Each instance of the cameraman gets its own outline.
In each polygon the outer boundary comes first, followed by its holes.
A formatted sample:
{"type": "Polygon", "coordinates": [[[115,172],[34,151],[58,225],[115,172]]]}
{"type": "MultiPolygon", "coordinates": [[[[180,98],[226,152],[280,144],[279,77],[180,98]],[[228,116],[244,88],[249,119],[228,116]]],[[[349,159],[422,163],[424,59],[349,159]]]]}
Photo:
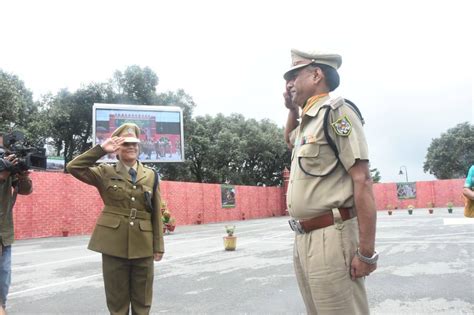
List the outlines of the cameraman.
{"type": "Polygon", "coordinates": [[[17,194],[27,195],[32,192],[32,184],[28,171],[22,171],[12,175],[11,171],[14,170],[14,166],[18,163],[18,159],[13,154],[7,155],[4,150],[2,138],[0,132],[0,149],[1,153],[0,164],[0,304],[0,315],[4,311],[11,280],[11,245],[14,240],[14,231],[12,210],[16,199],[17,194]]]}

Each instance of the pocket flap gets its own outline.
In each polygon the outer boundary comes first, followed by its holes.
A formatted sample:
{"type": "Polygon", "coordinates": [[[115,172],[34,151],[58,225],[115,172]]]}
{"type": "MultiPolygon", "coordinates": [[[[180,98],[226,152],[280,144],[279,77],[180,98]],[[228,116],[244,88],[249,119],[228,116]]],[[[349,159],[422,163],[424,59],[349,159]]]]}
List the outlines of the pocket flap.
{"type": "Polygon", "coordinates": [[[120,218],[107,215],[101,215],[98,220],[97,223],[97,225],[105,226],[107,227],[114,228],[114,229],[119,227],[120,223],[120,218]]]}
{"type": "Polygon", "coordinates": [[[320,146],[317,144],[306,144],[301,147],[297,154],[298,157],[317,157],[319,154],[320,146]]]}
{"type": "Polygon", "coordinates": [[[153,231],[153,229],[151,221],[145,220],[146,221],[141,221],[139,222],[140,230],[145,231],[153,231]]]}

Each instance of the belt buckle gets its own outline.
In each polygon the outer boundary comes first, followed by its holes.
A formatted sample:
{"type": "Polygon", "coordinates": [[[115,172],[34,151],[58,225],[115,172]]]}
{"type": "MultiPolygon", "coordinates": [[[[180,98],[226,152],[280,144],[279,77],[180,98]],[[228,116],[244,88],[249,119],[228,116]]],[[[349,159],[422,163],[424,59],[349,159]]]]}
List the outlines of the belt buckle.
{"type": "Polygon", "coordinates": [[[130,214],[129,216],[131,220],[135,220],[136,219],[137,209],[135,208],[131,208],[130,214]]]}
{"type": "Polygon", "coordinates": [[[305,232],[301,225],[299,221],[294,219],[292,219],[288,221],[289,224],[291,229],[297,234],[305,234],[305,232]]]}

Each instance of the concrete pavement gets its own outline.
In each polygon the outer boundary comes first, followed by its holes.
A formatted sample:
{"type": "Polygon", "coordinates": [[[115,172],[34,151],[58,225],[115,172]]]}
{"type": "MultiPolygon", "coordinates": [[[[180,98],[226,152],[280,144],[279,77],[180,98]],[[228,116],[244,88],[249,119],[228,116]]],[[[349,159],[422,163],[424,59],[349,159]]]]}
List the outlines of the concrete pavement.
{"type": "MultiPolygon", "coordinates": [[[[304,314],[305,310],[293,272],[292,259],[292,244],[293,232],[289,230],[286,216],[266,219],[177,227],[175,233],[165,236],[166,255],[163,261],[155,264],[155,281],[152,314],[304,314]],[[236,224],[237,248],[235,252],[223,251],[224,224],[236,224]]],[[[384,212],[378,212],[377,248],[381,256],[378,270],[367,278],[367,287],[372,314],[474,314],[474,219],[463,219],[461,208],[455,208],[454,214],[448,214],[446,209],[435,209],[435,214],[429,215],[426,209],[416,209],[413,216],[409,216],[406,210],[397,210],[391,217],[384,212]]],[[[8,314],[107,314],[101,271],[101,255],[86,249],[89,237],[76,237],[40,239],[17,241],[13,248],[13,275],[8,304],[8,314]]]]}

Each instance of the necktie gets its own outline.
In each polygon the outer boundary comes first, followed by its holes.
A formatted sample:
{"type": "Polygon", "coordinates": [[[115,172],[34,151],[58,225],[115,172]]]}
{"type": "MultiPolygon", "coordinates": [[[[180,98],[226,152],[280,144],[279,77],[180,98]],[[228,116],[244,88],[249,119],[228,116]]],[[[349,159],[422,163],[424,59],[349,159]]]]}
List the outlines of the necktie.
{"type": "Polygon", "coordinates": [[[130,177],[131,175],[132,183],[135,183],[136,182],[137,172],[136,173],[135,169],[131,168],[129,170],[130,177]]]}

